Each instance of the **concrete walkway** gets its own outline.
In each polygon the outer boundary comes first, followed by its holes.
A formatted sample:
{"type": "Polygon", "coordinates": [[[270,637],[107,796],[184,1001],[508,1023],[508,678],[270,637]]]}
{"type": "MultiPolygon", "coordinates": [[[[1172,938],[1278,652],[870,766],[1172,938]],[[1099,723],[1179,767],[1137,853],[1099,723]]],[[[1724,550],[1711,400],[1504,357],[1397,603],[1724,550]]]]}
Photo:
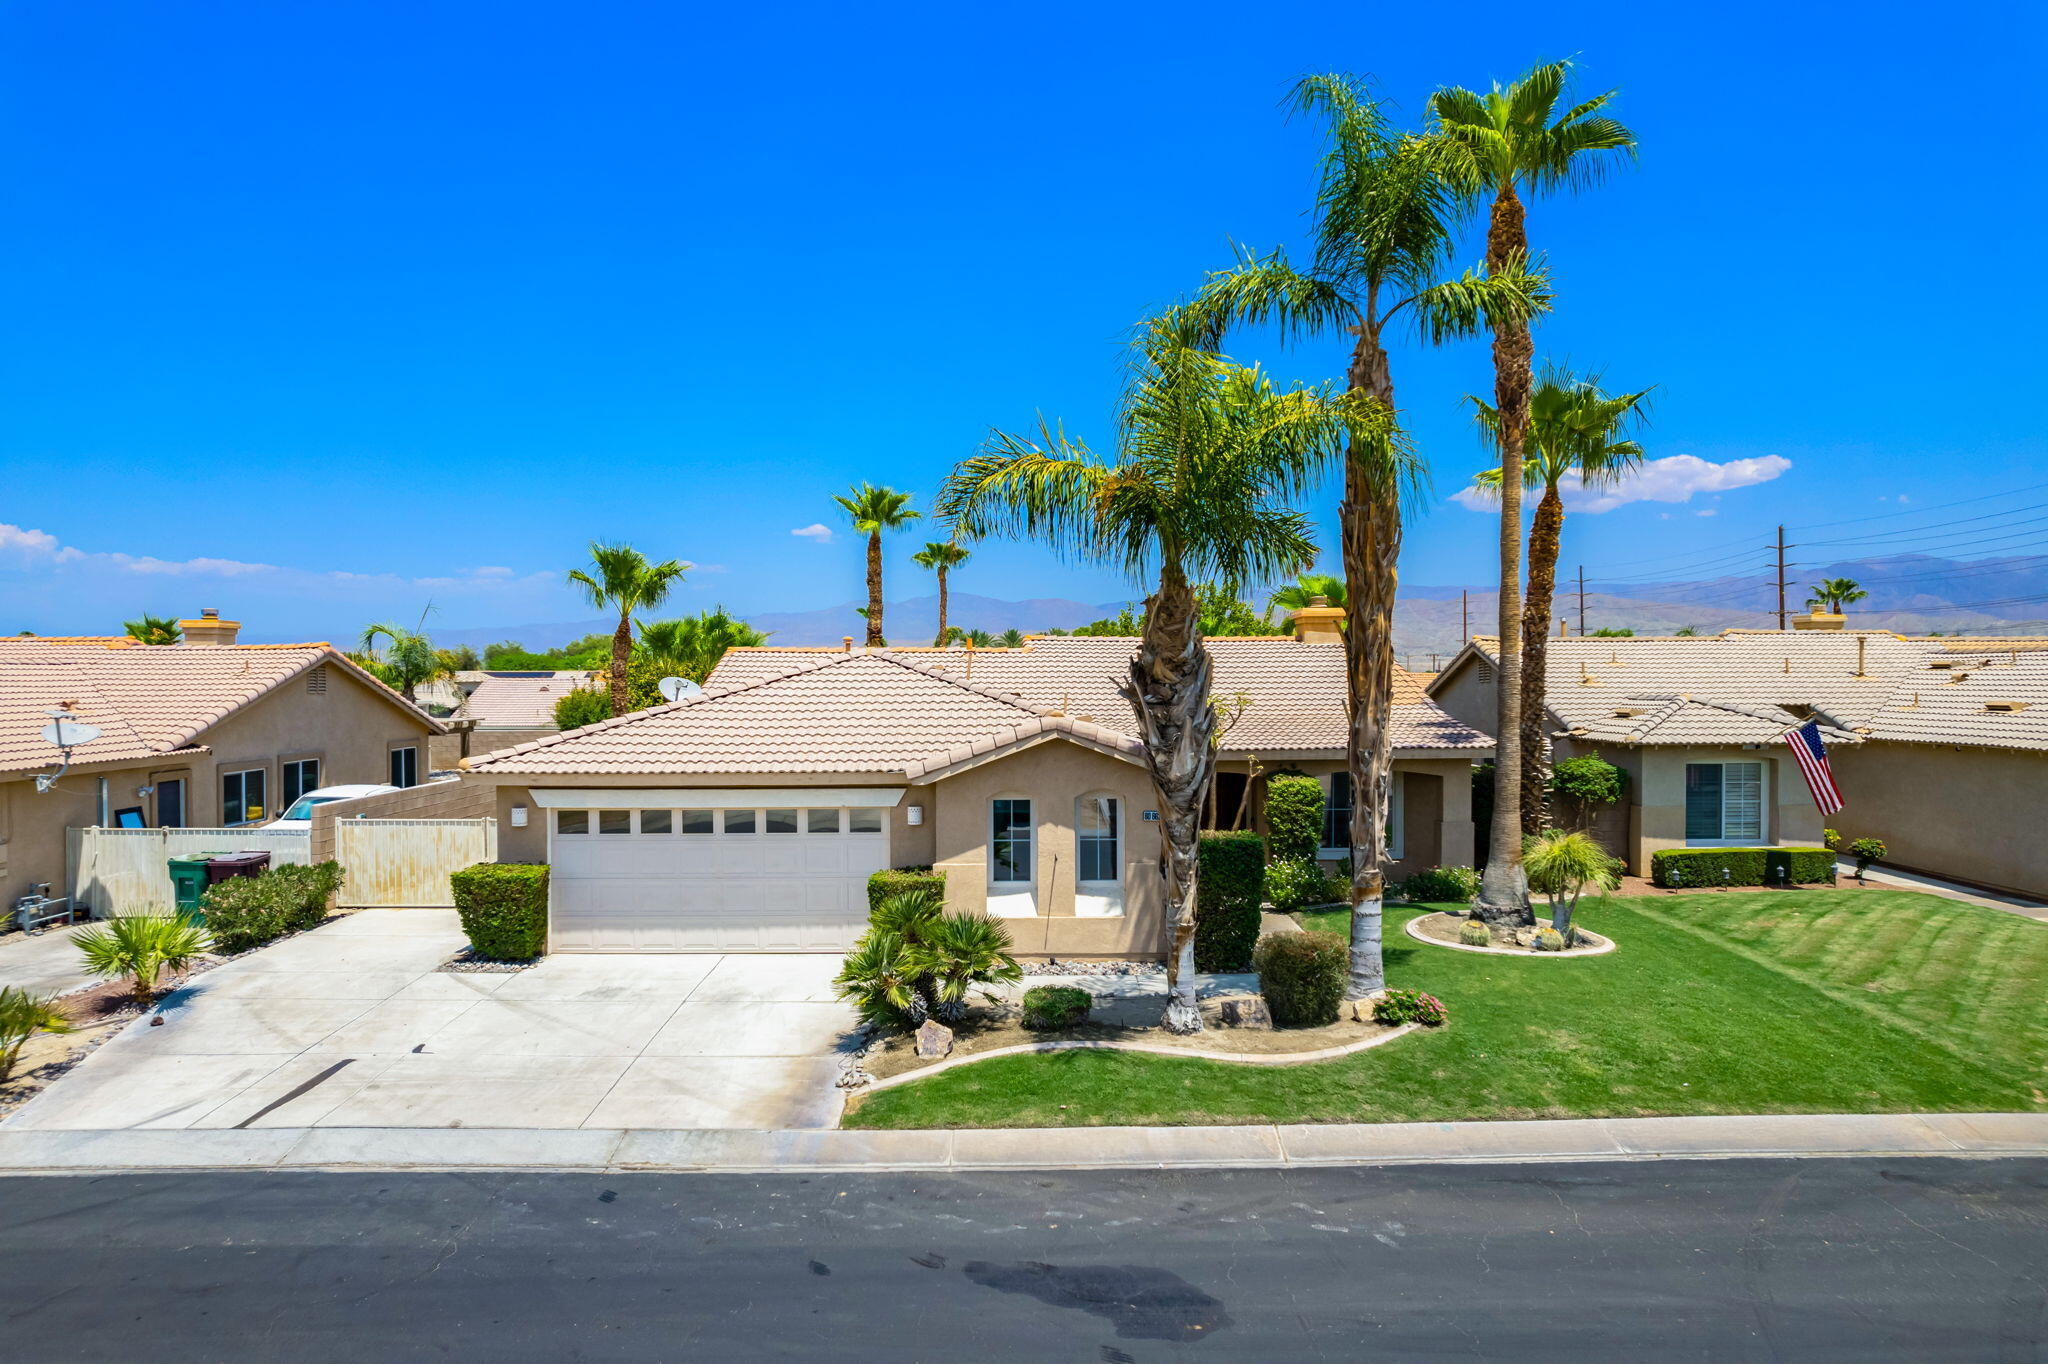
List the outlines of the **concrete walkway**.
{"type": "Polygon", "coordinates": [[[133,1024],[12,1115],[1,1129],[205,1128],[826,1128],[838,1121],[837,1050],[855,1018],[831,994],[837,955],[563,955],[516,974],[444,973],[435,969],[465,943],[452,910],[362,911],[223,964],[168,995],[156,1010],[164,1025],[133,1024]]]}
{"type": "Polygon", "coordinates": [[[66,993],[96,983],[98,979],[85,971],[81,964],[81,952],[71,938],[81,926],[55,926],[31,935],[11,933],[0,939],[0,987],[16,987],[37,994],[66,993]]]}
{"type": "MultiPolygon", "coordinates": [[[[2048,905],[2022,897],[1975,889],[1928,875],[1878,866],[1866,868],[1865,878],[1869,883],[1934,894],[1983,907],[2015,914],[2048,924],[2048,905]]],[[[1854,859],[1838,858],[1837,867],[1838,875],[1845,880],[1853,880],[1855,871],[1854,859]]]]}
{"type": "Polygon", "coordinates": [[[0,1174],[77,1173],[180,1169],[454,1169],[673,1170],[762,1173],[934,1170],[1240,1168],[1768,1157],[2048,1156],[2048,1113],[1707,1117],[1422,1124],[898,1131],[572,1130],[296,1128],[84,1131],[33,1131],[0,1126],[0,1174]]]}

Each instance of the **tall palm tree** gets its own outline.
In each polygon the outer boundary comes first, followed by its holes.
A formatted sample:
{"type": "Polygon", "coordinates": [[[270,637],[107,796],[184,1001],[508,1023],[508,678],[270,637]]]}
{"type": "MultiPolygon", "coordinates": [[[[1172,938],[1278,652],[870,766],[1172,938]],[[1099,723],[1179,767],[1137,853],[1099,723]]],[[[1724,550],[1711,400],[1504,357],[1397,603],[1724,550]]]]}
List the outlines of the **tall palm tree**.
{"type": "Polygon", "coordinates": [[[1842,613],[1848,604],[1866,599],[1869,595],[1855,580],[1844,577],[1825,579],[1809,587],[1809,597],[1806,604],[1809,610],[1826,610],[1833,613],[1842,613]]]}
{"type": "Polygon", "coordinates": [[[1304,573],[1297,576],[1295,582],[1278,588],[1270,595],[1267,609],[1269,616],[1276,611],[1289,616],[1294,611],[1314,605],[1316,598],[1321,597],[1325,605],[1339,607],[1346,606],[1347,596],[1343,577],[1326,574],[1304,573]]]}
{"type": "Polygon", "coordinates": [[[454,675],[426,632],[386,622],[367,626],[359,641],[359,653],[351,657],[386,683],[397,688],[406,700],[413,702],[418,686],[454,675]],[[378,647],[380,640],[387,646],[380,653],[378,647]]]}
{"type": "Polygon", "coordinates": [[[1201,814],[1214,774],[1211,662],[1201,632],[1195,580],[1257,581],[1299,571],[1315,559],[1310,523],[1289,502],[1307,493],[1352,430],[1388,439],[1385,409],[1311,387],[1280,392],[1258,368],[1239,366],[1205,348],[1207,325],[1185,309],[1172,309],[1140,326],[1117,419],[1117,455],[1107,462],[1043,421],[1036,441],[999,431],[947,478],[938,503],[943,517],[971,534],[1037,537],[1064,554],[1114,567],[1140,583],[1151,582],[1139,643],[1120,688],[1133,706],[1159,805],[1166,921],[1169,926],[1167,1028],[1181,1033],[1200,1030],[1193,975],[1193,920],[1201,814]]]}
{"type": "Polygon", "coordinates": [[[675,585],[681,581],[691,565],[675,559],[654,564],[630,545],[592,541],[590,548],[592,573],[579,568],[568,572],[567,581],[580,589],[595,609],[617,611],[619,620],[613,635],[609,673],[609,700],[614,717],[629,712],[627,673],[633,646],[634,614],[661,605],[675,585]]]}
{"type": "Polygon", "coordinates": [[[944,647],[948,641],[949,572],[970,558],[970,551],[955,541],[931,541],[926,544],[924,549],[913,557],[913,562],[935,573],[938,587],[938,613],[934,647],[944,647]]]}
{"type": "Polygon", "coordinates": [[[1219,328],[1234,322],[1278,324],[1283,338],[1334,332],[1348,337],[1347,389],[1379,415],[1348,441],[1344,497],[1340,509],[1349,713],[1347,768],[1354,798],[1350,829],[1353,863],[1350,996],[1361,999],[1385,987],[1381,940],[1392,760],[1393,613],[1404,504],[1420,477],[1421,469],[1396,421],[1388,345],[1401,328],[1412,326],[1430,343],[1466,335],[1510,318],[1523,320],[1548,304],[1547,286],[1515,258],[1482,272],[1449,273],[1458,213],[1457,194],[1445,178],[1441,144],[1402,134],[1389,123],[1367,82],[1345,75],[1313,75],[1296,87],[1295,108],[1327,124],[1310,268],[1297,273],[1279,251],[1214,278],[1199,301],[1219,328]]]}
{"type": "MultiPolygon", "coordinates": [[[[1612,91],[1564,107],[1570,63],[1539,64],[1505,90],[1496,84],[1487,95],[1456,87],[1441,88],[1429,100],[1435,141],[1444,149],[1452,178],[1473,201],[1490,198],[1486,253],[1489,271],[1517,268],[1529,259],[1522,192],[1540,193],[1590,182],[1605,168],[1600,152],[1634,152],[1635,137],[1625,126],[1600,112],[1614,96],[1612,91]]],[[[1501,479],[1496,770],[1508,778],[1497,782],[1487,867],[1472,909],[1481,919],[1530,921],[1528,890],[1521,866],[1522,674],[1520,576],[1523,467],[1532,377],[1533,342],[1527,315],[1493,318],[1493,357],[1501,479]]]]}
{"type": "Polygon", "coordinates": [[[651,661],[663,674],[682,677],[703,684],[729,649],[737,647],[754,647],[765,643],[768,635],[729,615],[722,606],[698,615],[646,623],[642,628],[638,645],[639,656],[651,661]]]}
{"type": "Polygon", "coordinates": [[[849,490],[848,495],[835,495],[834,499],[850,519],[856,531],[867,536],[867,579],[869,605],[866,611],[866,643],[870,648],[884,645],[881,536],[883,531],[899,529],[921,515],[908,507],[910,495],[863,482],[849,490]]]}
{"type": "MultiPolygon", "coordinates": [[[[1521,621],[1522,671],[1520,705],[1520,817],[1524,836],[1534,836],[1548,828],[1548,759],[1544,729],[1547,642],[1551,628],[1556,569],[1565,514],[1560,485],[1575,470],[1583,486],[1598,487],[1613,483],[1641,463],[1642,446],[1620,433],[1643,418],[1648,390],[1609,396],[1599,388],[1599,375],[1576,376],[1562,366],[1547,366],[1532,391],[1525,444],[1524,487],[1542,490],[1530,531],[1526,591],[1521,621]]],[[[1481,427],[1498,448],[1499,409],[1469,394],[1481,427]]],[[[1497,468],[1479,474],[1474,483],[1497,494],[1503,472],[1497,468]]]]}
{"type": "Polygon", "coordinates": [[[139,619],[124,622],[125,635],[147,645],[170,645],[179,643],[182,638],[182,632],[176,618],[159,618],[145,612],[139,619]]]}
{"type": "Polygon", "coordinates": [[[1022,648],[1025,643],[1025,637],[1021,631],[1013,627],[1005,630],[998,640],[1001,647],[1008,648],[1022,648]]]}

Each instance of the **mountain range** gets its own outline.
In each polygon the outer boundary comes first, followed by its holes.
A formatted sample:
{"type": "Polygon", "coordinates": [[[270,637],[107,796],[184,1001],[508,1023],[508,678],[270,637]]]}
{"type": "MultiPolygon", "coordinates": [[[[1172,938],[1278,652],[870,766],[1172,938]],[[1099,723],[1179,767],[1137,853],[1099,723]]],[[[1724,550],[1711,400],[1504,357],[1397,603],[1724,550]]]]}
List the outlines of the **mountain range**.
{"type": "MultiPolygon", "coordinates": [[[[1870,594],[1850,608],[1852,623],[1910,634],[2048,634],[2048,555],[1958,561],[1921,554],[1839,561],[1801,571],[1787,586],[1788,611],[1802,611],[1808,584],[1823,577],[1852,577],[1870,594]]],[[[1583,598],[1584,629],[1627,628],[1640,634],[1669,633],[1688,626],[1704,635],[1728,628],[1767,628],[1776,624],[1776,582],[1771,574],[1750,574],[1689,581],[1602,583],[1583,598]]],[[[1426,668],[1456,652],[1468,633],[1493,633],[1497,598],[1491,588],[1419,585],[1402,590],[1396,608],[1396,647],[1411,668],[1426,668]]],[[[1117,614],[1126,602],[1088,603],[1062,598],[1008,600],[955,591],[950,597],[949,624],[988,631],[1070,629],[1117,614]]],[[[746,619],[776,644],[820,646],[865,636],[857,598],[812,611],[752,613],[746,619]]],[[[611,631],[613,621],[591,620],[435,631],[437,643],[478,647],[509,638],[533,649],[549,649],[592,633],[611,631]]],[[[928,644],[936,631],[937,597],[930,595],[889,602],[884,615],[889,637],[900,643],[928,644]]],[[[1581,631],[1581,601],[1574,589],[1556,595],[1555,614],[1575,634],[1581,631]]]]}

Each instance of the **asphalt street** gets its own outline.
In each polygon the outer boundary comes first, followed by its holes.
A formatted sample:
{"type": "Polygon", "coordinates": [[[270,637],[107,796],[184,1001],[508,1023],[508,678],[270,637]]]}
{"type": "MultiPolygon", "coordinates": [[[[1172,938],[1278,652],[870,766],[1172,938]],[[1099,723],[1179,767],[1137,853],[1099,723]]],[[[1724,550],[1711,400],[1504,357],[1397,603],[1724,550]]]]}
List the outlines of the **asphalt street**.
{"type": "Polygon", "coordinates": [[[8,1360],[708,1360],[801,1358],[898,1361],[1451,1358],[1578,1359],[2042,1359],[2048,1345],[2048,1160],[1903,1159],[1716,1161],[1249,1171],[847,1176],[220,1173],[0,1179],[0,1356],[8,1360]]]}

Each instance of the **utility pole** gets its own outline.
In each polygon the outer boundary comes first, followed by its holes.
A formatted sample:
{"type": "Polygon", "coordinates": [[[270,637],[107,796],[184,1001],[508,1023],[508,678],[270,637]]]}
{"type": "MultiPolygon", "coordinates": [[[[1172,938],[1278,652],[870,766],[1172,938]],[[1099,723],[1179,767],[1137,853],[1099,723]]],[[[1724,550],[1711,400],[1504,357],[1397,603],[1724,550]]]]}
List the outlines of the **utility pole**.
{"type": "Polygon", "coordinates": [[[1578,621],[1581,638],[1586,635],[1585,588],[1585,576],[1582,564],[1578,569],[1578,621]]]}
{"type": "Polygon", "coordinates": [[[1469,619],[1469,589],[1461,589],[1461,646],[1470,640],[1469,619]]]}
{"type": "Polygon", "coordinates": [[[1777,528],[1776,550],[1777,628],[1782,631],[1788,628],[1786,598],[1786,588],[1787,568],[1785,556],[1787,546],[1785,541],[1784,526],[1780,524],[1777,528]]]}

